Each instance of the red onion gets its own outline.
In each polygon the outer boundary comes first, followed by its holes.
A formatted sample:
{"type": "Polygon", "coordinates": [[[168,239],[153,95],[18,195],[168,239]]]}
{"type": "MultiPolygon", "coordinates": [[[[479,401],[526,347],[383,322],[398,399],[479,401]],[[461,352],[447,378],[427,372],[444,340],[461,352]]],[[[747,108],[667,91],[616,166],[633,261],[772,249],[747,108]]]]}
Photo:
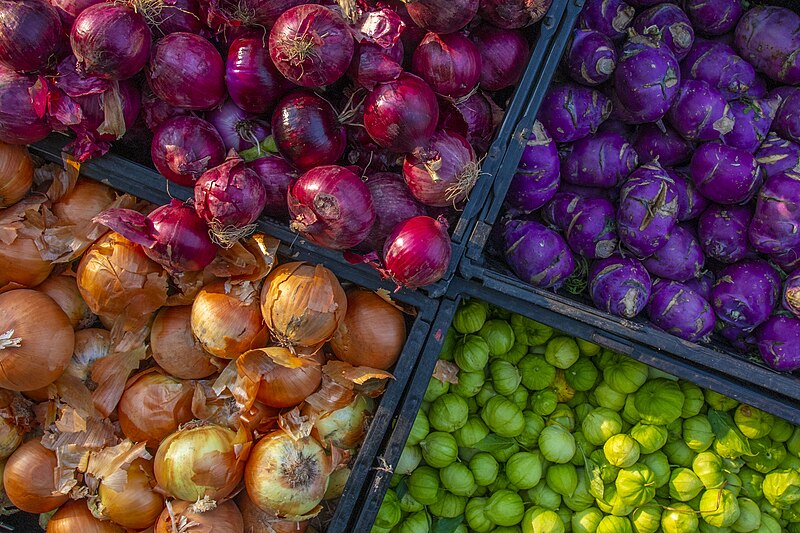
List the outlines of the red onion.
{"type": "Polygon", "coordinates": [[[209,41],[199,35],[181,32],[168,34],[155,45],[147,71],[148,81],[155,95],[162,100],[176,107],[197,110],[210,109],[220,105],[225,97],[224,66],[221,55],[209,41]]]}
{"type": "Polygon", "coordinates": [[[270,154],[250,162],[246,165],[257,174],[261,180],[266,192],[266,202],[264,211],[271,216],[278,217],[284,217],[288,216],[287,197],[288,189],[291,184],[298,176],[297,171],[282,157],[270,154]]]}
{"type": "Polygon", "coordinates": [[[402,41],[397,41],[391,48],[387,49],[373,43],[365,41],[357,45],[352,62],[348,70],[348,76],[360,86],[372,90],[377,83],[388,81],[395,79],[403,72],[402,67],[404,52],[402,41]]]}
{"type": "Polygon", "coordinates": [[[61,20],[56,10],[44,0],[0,0],[0,64],[13,70],[24,72],[34,72],[47,67],[59,49],[61,42],[61,20]]]}
{"type": "Polygon", "coordinates": [[[408,13],[415,24],[432,32],[443,34],[453,33],[465,27],[476,15],[479,5],[479,0],[413,0],[406,3],[408,13]]]}
{"type": "Polygon", "coordinates": [[[288,208],[293,219],[291,224],[292,229],[299,232],[310,241],[330,249],[346,249],[356,246],[367,237],[375,220],[376,214],[368,188],[358,176],[349,170],[339,166],[318,166],[304,174],[290,187],[288,194],[288,208]]]}
{"type": "Polygon", "coordinates": [[[445,131],[438,131],[431,138],[429,142],[406,156],[403,166],[403,176],[413,196],[426,205],[442,207],[457,204],[465,200],[480,175],[480,168],[474,151],[466,139],[456,133],[445,131]]]}
{"type": "Polygon", "coordinates": [[[478,91],[465,99],[461,99],[455,103],[440,103],[440,128],[456,132],[465,137],[475,150],[482,153],[487,151],[490,142],[494,133],[494,104],[485,93],[478,91]]]}
{"type": "Polygon", "coordinates": [[[191,115],[191,110],[175,107],[156,97],[147,84],[144,84],[142,95],[142,114],[146,125],[154,133],[162,123],[171,118],[191,115]]]}
{"type": "Polygon", "coordinates": [[[513,29],[521,28],[530,25],[544,17],[553,0],[480,0],[480,14],[482,18],[500,28],[513,29]]]}
{"type": "Polygon", "coordinates": [[[254,114],[248,113],[239,108],[233,101],[229,100],[225,104],[206,113],[206,118],[217,130],[221,136],[227,150],[233,149],[239,152],[257,145],[270,134],[270,127],[268,123],[254,114]]]}
{"type": "Polygon", "coordinates": [[[142,246],[146,255],[172,273],[187,271],[199,271],[206,267],[216,256],[217,248],[209,237],[207,225],[197,214],[192,206],[185,204],[173,198],[170,204],[157,208],[146,217],[137,211],[126,209],[108,209],[93,219],[97,223],[103,224],[124,237],[142,246]]]}
{"type": "Polygon", "coordinates": [[[381,251],[387,237],[398,224],[412,217],[426,215],[426,210],[410,193],[405,183],[399,174],[387,172],[379,172],[369,176],[366,183],[371,195],[376,214],[375,222],[369,235],[363,244],[371,250],[381,251]]]}
{"type": "Polygon", "coordinates": [[[183,186],[193,186],[199,176],[207,170],[224,162],[226,150],[222,140],[216,129],[207,121],[191,116],[178,116],[167,120],[156,130],[151,145],[151,156],[156,169],[170,181],[183,186]]]}
{"type": "Polygon", "coordinates": [[[200,33],[205,27],[200,17],[200,2],[197,0],[158,0],[158,6],[152,22],[153,30],[156,35],[165,35],[177,32],[200,33]]]}
{"type": "Polygon", "coordinates": [[[482,88],[489,91],[496,91],[516,85],[521,78],[528,62],[529,46],[523,34],[518,30],[502,29],[487,24],[483,24],[471,32],[470,37],[477,46],[482,60],[480,82],[482,88]]]}
{"type": "Polygon", "coordinates": [[[49,3],[56,9],[61,19],[63,29],[68,32],[71,28],[75,20],[80,13],[87,8],[95,4],[101,3],[106,0],[49,0],[49,3]]]}
{"type": "MultiPolygon", "coordinates": [[[[73,98],[80,106],[83,112],[83,120],[78,128],[72,128],[81,131],[97,132],[107,117],[108,99],[112,97],[108,91],[98,94],[92,94],[73,98]]],[[[130,80],[123,80],[118,82],[118,88],[124,123],[125,131],[133,127],[141,109],[141,96],[137,84],[130,80]]],[[[101,141],[114,141],[122,135],[107,132],[102,134],[98,132],[97,139],[101,141]]]]}
{"type": "Polygon", "coordinates": [[[305,87],[320,87],[335,82],[344,74],[351,62],[354,50],[354,40],[350,29],[342,17],[330,8],[311,4],[306,4],[289,9],[278,18],[270,33],[269,40],[269,53],[276,67],[287,79],[305,87]]]}
{"type": "Polygon", "coordinates": [[[317,4],[319,0],[206,0],[202,7],[207,11],[206,18],[211,28],[218,29],[220,25],[226,25],[234,29],[243,26],[263,26],[270,27],[274,25],[279,16],[289,9],[302,4],[317,4]]]}
{"type": "Polygon", "coordinates": [[[228,50],[226,69],[226,83],[231,99],[243,110],[252,113],[267,113],[273,109],[278,99],[292,87],[291,83],[282,76],[271,59],[264,39],[263,32],[252,31],[235,39],[228,50]]]}
{"type": "Polygon", "coordinates": [[[77,59],[78,69],[80,73],[106,79],[117,80],[130,78],[142,70],[149,58],[152,34],[143,16],[127,6],[119,3],[99,3],[84,9],[76,19],[70,33],[71,46],[77,59]]]}
{"type": "Polygon", "coordinates": [[[436,93],[452,98],[459,98],[465,96],[471,92],[479,82],[481,74],[481,55],[476,45],[467,38],[459,33],[440,35],[433,33],[428,33],[413,54],[412,63],[412,71],[424,79],[436,93]]]}
{"type": "Polygon", "coordinates": [[[287,160],[301,170],[307,170],[317,166],[336,163],[344,152],[347,140],[345,127],[340,123],[335,111],[329,102],[313,93],[305,90],[297,90],[286,95],[278,104],[272,116],[272,133],[279,151],[287,160]]]}
{"type": "Polygon", "coordinates": [[[378,85],[368,96],[364,104],[364,125],[371,138],[381,146],[395,152],[402,153],[408,152],[427,141],[435,131],[438,120],[439,110],[435,94],[428,84],[416,76],[404,73],[395,80],[378,85]]]}
{"type": "Polygon", "coordinates": [[[427,216],[417,216],[400,223],[393,230],[386,240],[383,250],[383,258],[386,271],[398,285],[413,289],[434,283],[443,277],[450,262],[451,252],[450,240],[447,230],[447,224],[443,219],[437,220],[427,216]]]}
{"type": "Polygon", "coordinates": [[[0,141],[11,144],[29,144],[43,139],[52,131],[46,119],[36,114],[30,92],[37,80],[35,77],[20,74],[0,66],[0,141]]]}

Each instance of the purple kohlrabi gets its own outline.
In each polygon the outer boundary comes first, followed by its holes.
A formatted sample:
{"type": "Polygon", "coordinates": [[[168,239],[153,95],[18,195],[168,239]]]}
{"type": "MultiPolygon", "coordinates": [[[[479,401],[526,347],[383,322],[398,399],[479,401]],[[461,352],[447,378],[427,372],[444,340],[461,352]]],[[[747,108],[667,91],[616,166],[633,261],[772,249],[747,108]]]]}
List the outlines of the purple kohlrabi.
{"type": "Polygon", "coordinates": [[[775,315],[756,330],[756,342],[763,361],[776,370],[789,372],[800,369],[800,319],[775,315]]]}
{"type": "Polygon", "coordinates": [[[690,165],[690,175],[700,193],[708,199],[721,204],[736,204],[749,200],[761,184],[761,177],[758,164],[752,154],[744,150],[728,146],[716,142],[703,144],[694,152],[690,165]]]}
{"type": "Polygon", "coordinates": [[[712,290],[712,305],[718,318],[724,322],[743,329],[752,329],[768,319],[776,305],[781,285],[780,275],[767,261],[758,259],[746,259],[725,267],[718,274],[717,280],[712,290]]]}
{"type": "Polygon", "coordinates": [[[678,207],[677,219],[681,222],[691,220],[697,218],[706,208],[710,202],[703,196],[699,193],[691,179],[682,171],[671,169],[665,169],[667,173],[673,180],[677,197],[678,207]]]}
{"type": "Polygon", "coordinates": [[[706,40],[697,38],[691,50],[681,63],[681,73],[682,79],[692,79],[705,81],[720,91],[726,99],[731,100],[747,94],[757,81],[757,76],[752,65],[737,55],[732,47],[722,42],[706,40]]]}
{"type": "Polygon", "coordinates": [[[662,3],[640,13],[634,20],[632,28],[641,35],[655,31],[659,32],[666,45],[671,49],[677,60],[682,60],[688,53],[694,43],[694,31],[686,14],[680,7],[669,3],[662,3]]]}
{"type": "Polygon", "coordinates": [[[646,163],[658,158],[660,164],[665,167],[681,164],[690,158],[693,148],[693,143],[685,139],[670,126],[662,123],[649,123],[638,126],[632,141],[634,148],[638,154],[640,163],[646,163]]]}
{"type": "Polygon", "coordinates": [[[780,137],[771,131],[758,150],[755,155],[757,161],[767,178],[786,171],[793,170],[800,173],[800,145],[780,137]]]}
{"type": "Polygon", "coordinates": [[[512,207],[523,212],[529,212],[540,208],[553,198],[558,188],[560,181],[560,163],[556,144],[542,125],[537,119],[534,123],[531,133],[528,137],[521,159],[510,185],[506,198],[507,203],[512,207]]]}
{"type": "Polygon", "coordinates": [[[562,83],[551,86],[544,98],[538,117],[545,128],[556,142],[572,142],[594,133],[602,122],[607,119],[611,112],[612,105],[608,98],[599,91],[573,83],[562,83]]]}
{"type": "Polygon", "coordinates": [[[615,252],[618,246],[614,206],[609,200],[601,198],[582,198],[575,205],[569,222],[561,228],[564,232],[568,244],[573,251],[589,259],[607,258],[615,252]]]}
{"type": "Polygon", "coordinates": [[[576,208],[584,198],[578,194],[570,192],[558,192],[544,207],[541,213],[544,220],[560,229],[566,227],[572,218],[576,208]]]}
{"type": "Polygon", "coordinates": [[[578,21],[578,28],[596,30],[606,35],[613,40],[622,39],[635,14],[635,9],[623,0],[587,0],[580,14],[578,21]]]}
{"type": "Polygon", "coordinates": [[[715,281],[715,275],[709,270],[705,270],[700,278],[692,278],[684,282],[686,286],[698,293],[700,296],[709,301],[711,300],[711,291],[715,281]]]}
{"type": "Polygon", "coordinates": [[[511,220],[506,224],[504,237],[505,247],[505,257],[515,274],[524,281],[539,288],[559,288],[572,273],[574,269],[574,260],[572,254],[563,238],[554,231],[536,222],[531,221],[511,220]]]}
{"type": "Polygon", "coordinates": [[[616,187],[637,167],[638,161],[636,152],[628,142],[619,134],[599,132],[595,134],[576,141],[562,157],[562,176],[565,181],[577,185],[595,187],[616,187]]]}
{"type": "Polygon", "coordinates": [[[715,88],[703,81],[686,79],[682,83],[677,97],[667,115],[668,120],[675,130],[687,140],[696,141],[708,141],[718,139],[732,130],[734,125],[734,117],[728,104],[723,95],[715,88]]]}
{"type": "Polygon", "coordinates": [[[644,266],[652,276],[677,281],[684,282],[689,279],[699,277],[704,269],[705,257],[700,245],[690,229],[679,224],[673,229],[667,242],[652,255],[643,261],[644,266]]]}
{"type": "Polygon", "coordinates": [[[787,171],[768,178],[758,193],[756,206],[753,218],[749,228],[749,237],[754,249],[759,252],[767,254],[785,253],[789,250],[800,250],[800,173],[787,171]]]}
{"type": "Polygon", "coordinates": [[[800,84],[800,15],[786,8],[775,6],[761,6],[753,6],[741,18],[734,32],[735,45],[742,57],[752,64],[756,69],[763,72],[776,82],[787,85],[800,84]]]}
{"type": "Polygon", "coordinates": [[[713,331],[716,321],[714,313],[708,301],[684,284],[676,281],[657,280],[653,285],[651,294],[647,307],[647,314],[653,324],[667,332],[686,340],[693,341],[704,339],[713,331]]]}
{"type": "Polygon", "coordinates": [[[590,285],[589,289],[592,301],[597,308],[621,317],[632,318],[639,314],[645,307],[650,296],[651,288],[651,279],[646,269],[637,259],[629,257],[625,258],[618,255],[614,255],[606,259],[599,260],[592,265],[589,274],[590,285]]]}
{"type": "Polygon", "coordinates": [[[713,204],[701,215],[698,221],[698,234],[701,246],[707,256],[723,263],[734,263],[745,258],[751,250],[748,238],[748,229],[753,215],[752,210],[749,206],[723,205],[713,204]]]}
{"type": "Polygon", "coordinates": [[[699,32],[708,35],[722,35],[734,29],[742,14],[741,0],[685,0],[684,7],[693,25],[697,28],[699,32]]]}
{"type": "MultiPolygon", "coordinates": [[[[794,87],[790,88],[786,87],[779,93],[782,98],[781,104],[778,110],[773,123],[773,130],[781,137],[796,143],[800,143],[800,88],[794,87]]],[[[771,95],[778,91],[773,91],[771,95]]]]}
{"type": "MultiPolygon", "coordinates": [[[[743,99],[730,102],[730,107],[735,120],[732,130],[723,136],[722,140],[725,144],[754,153],[766,138],[769,132],[778,107],[778,98],[772,99],[743,99]]],[[[800,105],[800,99],[797,104],[800,105]]]]}
{"type": "Polygon", "coordinates": [[[587,85],[597,85],[606,81],[614,71],[617,60],[617,52],[610,38],[606,35],[598,31],[582,29],[573,29],[572,40],[564,57],[564,61],[567,72],[574,81],[587,85]]]}

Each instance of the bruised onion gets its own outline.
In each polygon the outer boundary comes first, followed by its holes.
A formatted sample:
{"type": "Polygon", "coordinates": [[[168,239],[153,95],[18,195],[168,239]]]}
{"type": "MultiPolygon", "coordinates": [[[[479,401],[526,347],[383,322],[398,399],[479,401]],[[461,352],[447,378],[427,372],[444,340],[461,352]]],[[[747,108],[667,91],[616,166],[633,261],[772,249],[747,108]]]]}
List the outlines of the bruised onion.
{"type": "Polygon", "coordinates": [[[49,385],[61,375],[72,357],[75,341],[74,331],[68,317],[53,299],[43,293],[28,289],[16,289],[0,295],[0,309],[4,310],[0,316],[0,386],[7,389],[20,391],[37,389],[49,385]]]}
{"type": "Polygon", "coordinates": [[[413,289],[434,283],[442,278],[447,270],[451,255],[450,240],[445,222],[425,216],[417,216],[399,224],[387,238],[383,251],[383,258],[386,271],[398,285],[413,289]]]}
{"type": "Polygon", "coordinates": [[[363,441],[368,424],[368,420],[373,410],[373,402],[371,398],[357,394],[349,404],[341,408],[324,414],[317,419],[312,430],[312,436],[325,446],[331,445],[345,449],[356,449],[363,441]]]}
{"type": "Polygon", "coordinates": [[[126,480],[124,484],[113,484],[109,481],[102,481],[97,492],[102,515],[122,527],[139,530],[152,526],[160,515],[164,506],[164,497],[154,490],[156,483],[151,460],[137,458],[129,466],[126,473],[126,480]]]}
{"type": "Polygon", "coordinates": [[[194,388],[191,383],[179,380],[157,371],[144,371],[128,380],[118,405],[118,412],[120,427],[125,436],[135,442],[146,442],[149,447],[155,448],[161,440],[178,429],[180,425],[191,420],[193,416],[191,408],[194,388]]]}
{"type": "Polygon", "coordinates": [[[191,314],[191,325],[192,331],[204,349],[215,356],[227,359],[234,359],[252,347],[264,327],[258,300],[258,288],[249,282],[237,284],[229,281],[221,281],[206,286],[200,291],[193,302],[191,314]]]}
{"type": "Polygon", "coordinates": [[[432,32],[443,34],[453,33],[465,27],[475,16],[479,7],[479,0],[413,0],[405,2],[408,13],[415,24],[432,32]]]}
{"type": "Polygon", "coordinates": [[[29,144],[42,140],[50,134],[51,128],[46,118],[38,114],[35,109],[31,94],[32,89],[37,81],[36,77],[19,74],[4,67],[0,67],[0,141],[11,144],[29,144]]]}
{"type": "Polygon", "coordinates": [[[173,533],[180,530],[179,524],[193,524],[186,533],[241,533],[245,531],[241,512],[232,501],[219,502],[213,509],[203,510],[202,504],[175,500],[171,504],[171,509],[167,508],[163,510],[154,527],[154,533],[173,533]],[[176,523],[172,523],[174,518],[176,523]]]}
{"type": "Polygon", "coordinates": [[[242,110],[230,99],[221,106],[206,113],[205,117],[219,133],[227,150],[242,151],[260,144],[270,133],[269,123],[257,115],[242,110]]]}
{"type": "Polygon", "coordinates": [[[225,146],[218,132],[208,121],[192,116],[178,116],[165,120],[155,131],[151,145],[151,156],[154,166],[165,178],[179,185],[192,186],[203,172],[222,163],[225,158],[225,146]]]}
{"type": "Polygon", "coordinates": [[[470,93],[478,83],[481,77],[481,54],[477,46],[466,37],[458,33],[439,35],[435,33],[428,33],[413,53],[412,64],[412,71],[426,81],[433,90],[439,94],[452,98],[461,98],[470,93]]]}
{"type": "Polygon", "coordinates": [[[41,445],[40,439],[32,439],[15,450],[6,463],[3,473],[3,485],[7,496],[16,507],[23,511],[30,513],[44,513],[54,510],[69,500],[68,494],[56,493],[55,476],[57,461],[55,453],[41,445]]]}
{"type": "Polygon", "coordinates": [[[470,33],[470,39],[476,44],[481,56],[481,70],[480,83],[482,88],[488,91],[498,91],[516,85],[519,81],[525,69],[529,53],[528,44],[521,31],[498,28],[484,23],[470,33]]]}
{"type": "Polygon", "coordinates": [[[152,351],[152,356],[156,363],[169,374],[180,379],[199,379],[207,377],[215,373],[218,369],[213,356],[204,350],[202,346],[192,333],[191,324],[191,318],[192,306],[187,306],[164,307],[158,312],[152,325],[150,336],[150,344],[152,351]]]}
{"type": "Polygon", "coordinates": [[[246,491],[242,491],[236,498],[236,503],[241,512],[244,524],[244,533],[258,533],[267,523],[274,531],[274,533],[305,533],[308,527],[309,521],[292,521],[284,520],[272,514],[265,512],[253,503],[248,496],[246,491]]]}
{"type": "Polygon", "coordinates": [[[34,168],[32,158],[25,147],[6,144],[0,142],[0,175],[4,176],[0,183],[0,209],[11,206],[26,196],[32,185],[34,168]]]}
{"type": "Polygon", "coordinates": [[[337,358],[355,366],[364,366],[385,370],[394,365],[401,352],[406,340],[406,326],[402,311],[373,292],[363,289],[355,289],[347,292],[347,311],[334,336],[330,341],[330,346],[337,358]]]}
{"type": "Polygon", "coordinates": [[[95,517],[87,506],[87,500],[74,500],[68,502],[59,508],[48,521],[47,526],[46,533],[125,533],[124,528],[113,522],[101,520],[95,517]]]}
{"type": "Polygon", "coordinates": [[[309,357],[299,357],[292,354],[289,349],[281,347],[269,347],[244,353],[237,362],[239,372],[249,380],[258,383],[256,399],[268,407],[283,408],[292,407],[299,404],[319,388],[322,378],[321,365],[324,361],[323,357],[319,354],[309,357]]]}
{"type": "Polygon", "coordinates": [[[458,204],[464,201],[480,176],[480,169],[475,152],[467,141],[461,136],[455,133],[442,130],[434,134],[430,141],[405,157],[403,168],[403,176],[413,196],[424,204],[436,207],[441,207],[458,204]]]}
{"type": "Polygon", "coordinates": [[[70,31],[70,38],[72,50],[77,60],[77,67],[80,74],[111,80],[121,80],[130,78],[142,70],[149,58],[152,35],[143,15],[123,3],[98,3],[83,10],[76,19],[70,31]]]}
{"type": "Polygon", "coordinates": [[[78,287],[75,278],[67,275],[56,275],[50,277],[37,287],[37,290],[51,297],[59,306],[67,316],[73,328],[77,330],[89,327],[94,322],[96,318],[82,298],[78,287]]]}
{"type": "Polygon", "coordinates": [[[281,516],[301,516],[309,512],[320,503],[327,487],[329,476],[333,469],[331,458],[317,441],[311,437],[307,437],[295,440],[283,431],[277,431],[264,437],[256,443],[246,466],[244,479],[248,495],[253,502],[263,510],[281,516]]]}
{"type": "Polygon", "coordinates": [[[384,172],[370,175],[366,181],[376,213],[376,219],[368,236],[363,244],[373,250],[381,251],[386,238],[398,223],[413,217],[426,214],[425,208],[411,195],[402,177],[398,174],[384,172]]]}
{"type": "Polygon", "coordinates": [[[287,194],[290,185],[298,176],[297,171],[284,158],[277,155],[269,154],[247,163],[247,166],[257,174],[265,187],[266,199],[264,210],[268,215],[275,217],[284,217],[288,215],[287,194]]]}
{"type": "Polygon", "coordinates": [[[228,50],[225,79],[228,92],[233,102],[244,111],[251,113],[263,114],[272,110],[280,97],[292,87],[291,83],[277,70],[269,54],[269,50],[264,41],[263,32],[251,31],[237,37],[231,44],[228,50]]]}
{"type": "Polygon", "coordinates": [[[281,265],[272,270],[264,283],[261,293],[261,310],[267,326],[273,335],[284,346],[315,347],[329,340],[334,334],[347,310],[347,301],[345,293],[335,275],[322,265],[311,265],[300,262],[294,262],[281,265]]]}
{"type": "Polygon", "coordinates": [[[304,87],[319,87],[331,84],[341,78],[350,64],[355,47],[352,33],[344,19],[336,12],[328,7],[311,4],[305,4],[286,10],[276,21],[270,32],[268,49],[275,66],[287,79],[304,87]]]}
{"type": "Polygon", "coordinates": [[[3,0],[0,4],[0,64],[15,71],[32,72],[46,68],[56,55],[61,43],[61,22],[58,12],[44,0],[3,0]]]}

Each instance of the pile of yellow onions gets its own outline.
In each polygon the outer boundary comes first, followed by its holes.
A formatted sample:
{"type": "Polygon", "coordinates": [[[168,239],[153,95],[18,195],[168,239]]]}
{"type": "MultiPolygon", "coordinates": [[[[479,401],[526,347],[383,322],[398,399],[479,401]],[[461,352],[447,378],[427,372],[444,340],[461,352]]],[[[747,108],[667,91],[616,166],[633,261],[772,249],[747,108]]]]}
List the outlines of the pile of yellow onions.
{"type": "Polygon", "coordinates": [[[23,146],[11,145],[4,143],[0,143],[0,180],[0,208],[7,208],[20,201],[29,191],[33,183],[34,167],[32,159],[28,152],[23,146]]]}

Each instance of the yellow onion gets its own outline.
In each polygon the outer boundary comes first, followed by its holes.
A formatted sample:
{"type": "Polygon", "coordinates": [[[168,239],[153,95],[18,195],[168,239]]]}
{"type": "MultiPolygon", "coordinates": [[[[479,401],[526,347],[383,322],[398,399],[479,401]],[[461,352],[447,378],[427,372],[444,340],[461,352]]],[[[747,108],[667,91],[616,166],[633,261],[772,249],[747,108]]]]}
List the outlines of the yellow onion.
{"type": "Polygon", "coordinates": [[[53,264],[43,259],[33,239],[19,234],[13,242],[0,245],[0,288],[10,283],[14,283],[24,287],[34,287],[43,282],[51,273],[53,269],[53,264]]]}
{"type": "Polygon", "coordinates": [[[285,431],[276,431],[264,437],[255,444],[245,470],[244,480],[248,495],[253,502],[264,511],[279,516],[301,516],[313,510],[320,502],[324,496],[332,469],[332,460],[320,443],[310,436],[294,441],[285,431]]]}
{"type": "Polygon", "coordinates": [[[125,528],[110,521],[103,521],[93,516],[87,505],[87,500],[74,500],[65,504],[49,519],[46,531],[46,533],[125,533],[125,528]]]}
{"type": "Polygon", "coordinates": [[[153,471],[152,461],[139,458],[133,461],[127,471],[127,478],[123,487],[112,487],[105,482],[101,482],[98,493],[100,509],[103,516],[124,527],[139,530],[152,526],[158,518],[164,507],[164,497],[154,490],[156,483],[153,471]]]}
{"type": "Polygon", "coordinates": [[[210,424],[197,427],[180,429],[163,440],[159,446],[154,459],[154,470],[159,486],[171,496],[187,501],[196,501],[204,497],[217,501],[229,495],[241,480],[249,448],[249,441],[244,440],[241,435],[225,427],[210,424]]]}
{"type": "MultiPolygon", "coordinates": [[[[312,435],[323,444],[332,444],[340,448],[351,449],[358,447],[361,443],[368,425],[368,419],[373,408],[373,401],[366,396],[356,395],[354,399],[345,407],[325,414],[318,418],[312,430],[312,435]]],[[[306,409],[310,409],[310,406],[306,406],[305,413],[306,409]]]]}
{"type": "Polygon", "coordinates": [[[347,313],[330,342],[331,349],[338,358],[355,366],[364,366],[386,370],[394,365],[401,352],[406,340],[406,326],[404,317],[401,311],[373,292],[360,288],[349,291],[347,295],[347,313]]]}
{"type": "Polygon", "coordinates": [[[24,146],[7,144],[0,142],[0,188],[0,208],[6,208],[16,203],[26,195],[32,186],[34,171],[33,161],[28,151],[24,146]]]}
{"type": "Polygon", "coordinates": [[[192,306],[191,317],[191,327],[192,331],[205,350],[216,356],[228,359],[234,359],[252,347],[262,333],[264,326],[258,302],[257,288],[250,282],[237,283],[225,282],[217,282],[203,288],[198,294],[192,306]]]}
{"type": "Polygon", "coordinates": [[[150,342],[153,358],[159,366],[172,376],[182,379],[199,379],[207,377],[219,371],[218,359],[206,352],[194,336],[191,329],[191,318],[192,306],[165,307],[161,309],[156,316],[151,329],[150,342]]]}
{"type": "Polygon", "coordinates": [[[162,267],[147,257],[140,246],[135,244],[116,233],[109,232],[89,249],[81,259],[77,273],[77,281],[82,297],[92,311],[102,318],[113,320],[124,313],[129,319],[140,319],[153,313],[166,303],[168,288],[168,276],[162,267]]]}
{"type": "Polygon", "coordinates": [[[331,271],[320,265],[311,265],[300,262],[295,262],[277,266],[266,279],[261,294],[261,308],[264,319],[273,336],[283,345],[305,348],[318,348],[332,337],[347,311],[347,298],[338,280],[331,271]]]}
{"type": "Polygon", "coordinates": [[[344,467],[336,470],[330,475],[327,489],[323,498],[325,500],[330,500],[340,498],[343,492],[349,479],[351,472],[350,468],[344,467]]]}
{"type": "Polygon", "coordinates": [[[23,444],[8,458],[3,475],[3,483],[7,497],[17,508],[30,513],[43,513],[51,511],[65,503],[70,498],[65,494],[54,494],[56,489],[55,480],[55,470],[58,463],[54,452],[45,448],[37,438],[23,444]]]}
{"type": "Polygon", "coordinates": [[[22,442],[24,434],[22,430],[14,424],[14,421],[4,418],[0,418],[0,460],[3,460],[9,457],[19,446],[22,442]]]}
{"type": "Polygon", "coordinates": [[[74,225],[85,224],[110,206],[116,200],[116,194],[112,188],[96,181],[85,179],[79,179],[72,190],[53,204],[52,210],[62,224],[74,225]]]}
{"type": "Polygon", "coordinates": [[[68,317],[74,329],[78,330],[86,328],[92,325],[96,318],[82,298],[76,282],[75,278],[64,275],[56,275],[50,277],[35,288],[48,295],[58,304],[68,317]]]}
{"type": "Polygon", "coordinates": [[[247,380],[258,385],[256,399],[268,407],[279,408],[292,407],[302,402],[320,386],[322,377],[321,364],[325,361],[319,353],[308,357],[299,357],[291,353],[286,347],[270,347],[246,352],[237,362],[238,372],[247,380]]]}
{"type": "Polygon", "coordinates": [[[149,447],[156,447],[161,440],[177,430],[180,425],[193,419],[192,409],[193,385],[187,381],[182,381],[157,371],[147,370],[129,379],[118,405],[118,414],[120,427],[125,435],[134,442],[146,442],[149,447]]]}
{"type": "Polygon", "coordinates": [[[91,383],[91,370],[95,362],[109,354],[111,347],[111,335],[109,331],[101,328],[87,328],[75,332],[75,345],[71,361],[69,363],[65,372],[77,378],[92,388],[94,384],[91,383]]]}
{"type": "Polygon", "coordinates": [[[20,391],[37,389],[48,385],[56,380],[63,372],[71,358],[75,343],[75,334],[68,317],[50,297],[38,291],[27,289],[16,289],[0,295],[0,378],[0,387],[20,391]]]}
{"type": "Polygon", "coordinates": [[[218,504],[215,508],[201,512],[197,507],[202,506],[188,502],[176,500],[170,503],[173,516],[178,524],[173,524],[169,509],[164,509],[157,521],[154,528],[155,533],[173,533],[177,531],[189,533],[243,533],[244,529],[242,515],[237,506],[231,500],[218,504]],[[185,529],[180,529],[179,523],[192,523],[197,524],[185,529]]]}
{"type": "Polygon", "coordinates": [[[248,496],[246,490],[237,495],[236,502],[243,517],[244,529],[244,533],[260,533],[267,530],[271,533],[303,533],[307,531],[308,525],[308,521],[293,521],[285,520],[265,512],[253,503],[248,496]],[[266,529],[267,523],[271,529],[266,529]]]}

